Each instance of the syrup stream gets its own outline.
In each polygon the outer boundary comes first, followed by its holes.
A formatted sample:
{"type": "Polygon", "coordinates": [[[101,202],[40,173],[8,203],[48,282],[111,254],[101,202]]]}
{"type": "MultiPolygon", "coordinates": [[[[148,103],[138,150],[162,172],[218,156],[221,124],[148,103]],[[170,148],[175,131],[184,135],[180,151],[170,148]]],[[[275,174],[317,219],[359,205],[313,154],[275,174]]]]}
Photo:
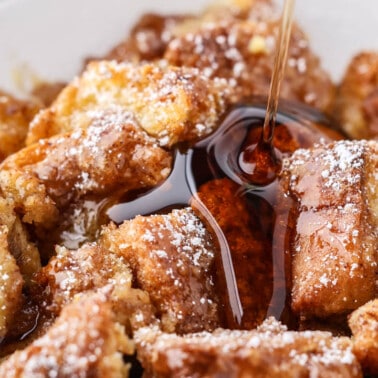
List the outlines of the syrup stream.
{"type": "Polygon", "coordinates": [[[280,26],[277,50],[274,63],[267,104],[267,109],[264,122],[263,131],[263,141],[272,145],[277,112],[280,89],[284,75],[287,59],[288,47],[289,47],[293,18],[295,0],[286,0],[285,2],[280,26]]]}
{"type": "MultiPolygon", "coordinates": [[[[281,168],[281,159],[277,158],[276,151],[273,145],[273,140],[276,123],[279,95],[282,81],[284,77],[293,21],[293,17],[295,0],[285,0],[280,26],[277,50],[274,63],[268,98],[267,107],[262,133],[262,137],[256,148],[265,154],[269,154],[267,158],[273,165],[273,172],[277,173],[281,168]]],[[[277,242],[272,245],[272,259],[273,275],[276,279],[273,280],[272,296],[268,310],[267,316],[277,316],[277,311],[284,311],[286,308],[285,304],[288,300],[288,292],[282,293],[282,287],[288,286],[284,283],[288,280],[286,269],[286,259],[284,241],[279,237],[272,237],[277,242]]],[[[282,215],[276,219],[276,225],[274,228],[274,234],[281,232],[281,227],[286,227],[283,225],[288,223],[287,214],[282,219],[282,215]]]]}
{"type": "Polygon", "coordinates": [[[260,140],[254,145],[249,146],[241,155],[240,164],[249,176],[252,183],[260,186],[264,186],[274,181],[281,169],[281,155],[273,146],[274,131],[276,123],[279,96],[286,65],[292,26],[295,0],[286,0],[284,6],[283,12],[281,20],[277,45],[277,50],[273,67],[272,75],[268,97],[267,107],[263,126],[260,140]]]}

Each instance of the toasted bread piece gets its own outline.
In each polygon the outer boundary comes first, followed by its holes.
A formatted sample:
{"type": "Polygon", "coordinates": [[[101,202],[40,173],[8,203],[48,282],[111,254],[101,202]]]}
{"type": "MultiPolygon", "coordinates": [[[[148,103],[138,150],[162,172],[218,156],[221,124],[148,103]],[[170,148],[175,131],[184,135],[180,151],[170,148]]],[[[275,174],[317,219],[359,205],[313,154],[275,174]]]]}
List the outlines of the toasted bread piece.
{"type": "Polygon", "coordinates": [[[69,250],[63,247],[57,247],[56,254],[35,278],[39,286],[44,292],[43,297],[47,304],[48,311],[54,315],[59,315],[63,307],[71,302],[77,294],[92,291],[98,291],[110,284],[114,287],[109,293],[109,300],[117,321],[129,329],[130,325],[134,328],[152,324],[154,320],[154,309],[150,303],[148,294],[141,290],[132,288],[133,277],[128,265],[123,257],[110,252],[102,247],[93,243],[83,245],[79,250],[69,250]]]}
{"type": "Polygon", "coordinates": [[[225,109],[225,92],[226,86],[223,80],[210,80],[194,68],[179,68],[169,66],[165,63],[145,64],[118,64],[113,61],[102,61],[89,64],[85,72],[62,91],[51,107],[39,113],[31,125],[27,140],[28,144],[53,135],[88,128],[93,112],[102,111],[117,106],[124,111],[128,111],[133,113],[139,125],[149,134],[159,139],[161,145],[170,146],[178,142],[195,140],[208,134],[218,126],[219,120],[225,109]]]}
{"type": "MultiPolygon", "coordinates": [[[[169,42],[176,37],[188,33],[198,31],[198,28],[207,23],[214,23],[226,20],[245,19],[249,19],[259,21],[263,19],[272,18],[274,13],[274,8],[270,0],[227,0],[223,1],[216,1],[199,14],[177,14],[165,15],[153,13],[143,14],[133,27],[126,39],[117,45],[107,54],[101,59],[112,60],[116,60],[119,62],[129,62],[150,61],[162,58],[169,42]]],[[[88,58],[87,62],[93,60],[93,58],[88,58]]]]}
{"type": "Polygon", "coordinates": [[[370,376],[378,376],[378,299],[374,299],[359,308],[352,313],[349,318],[349,325],[352,331],[353,336],[352,340],[353,344],[353,352],[357,357],[363,368],[365,373],[370,376]]]}
{"type": "Polygon", "coordinates": [[[30,122],[39,110],[40,106],[30,101],[25,101],[19,100],[5,93],[0,91],[0,162],[6,157],[22,148],[24,145],[30,122]]]}
{"type": "Polygon", "coordinates": [[[377,272],[377,254],[378,236],[377,231],[378,203],[376,173],[378,168],[378,142],[354,141],[341,141],[330,145],[320,146],[307,150],[297,150],[289,160],[284,176],[288,181],[290,195],[297,200],[299,213],[296,226],[296,237],[292,245],[293,259],[293,275],[292,306],[295,312],[307,317],[326,317],[350,312],[377,296],[376,276],[377,272]]]}
{"type": "Polygon", "coordinates": [[[115,191],[121,188],[123,192],[154,186],[166,178],[170,172],[171,154],[157,145],[156,141],[140,129],[132,116],[117,109],[110,111],[92,112],[87,128],[69,132],[32,145],[9,157],[0,167],[0,185],[4,195],[11,199],[25,223],[33,224],[40,228],[47,229],[52,228],[58,221],[63,222],[65,208],[87,194],[95,195],[100,200],[111,195],[115,191]]]}
{"type": "Polygon", "coordinates": [[[36,340],[24,350],[16,352],[0,365],[0,376],[5,377],[104,377],[127,377],[127,368],[124,364],[121,353],[132,353],[133,346],[125,335],[121,326],[116,322],[106,295],[99,293],[98,294],[84,296],[64,308],[61,314],[45,335],[36,340]]]}
{"type": "Polygon", "coordinates": [[[205,332],[181,336],[163,333],[155,327],[142,328],[136,332],[135,339],[137,350],[137,355],[145,369],[146,376],[153,377],[253,377],[306,377],[314,375],[320,377],[362,377],[360,367],[351,350],[351,341],[347,338],[334,338],[330,333],[315,331],[298,332],[288,331],[274,319],[269,318],[256,330],[249,331],[227,330],[218,329],[212,333],[205,332]]]}
{"type": "MultiPolygon", "coordinates": [[[[250,99],[254,95],[267,95],[272,74],[279,20],[275,19],[258,22],[248,20],[234,20],[227,22],[222,21],[215,23],[205,24],[194,32],[189,32],[172,40],[167,47],[164,57],[170,64],[200,68],[209,77],[218,77],[227,79],[232,90],[231,101],[236,102],[250,99]]],[[[334,92],[334,87],[329,77],[321,67],[318,59],[309,48],[308,42],[303,32],[296,25],[293,29],[292,40],[289,50],[288,64],[282,86],[281,97],[303,102],[325,111],[330,111],[333,104],[334,92]]]]}
{"type": "MultiPolygon", "coordinates": [[[[114,48],[106,57],[120,61],[152,61],[163,58],[173,65],[183,67],[198,67],[207,77],[227,79],[230,87],[230,101],[235,102],[247,100],[254,95],[267,96],[274,62],[275,46],[280,21],[279,12],[270,0],[229,0],[221,2],[217,2],[198,15],[181,17],[175,16],[146,15],[138,22],[127,40],[114,48]]],[[[282,88],[282,97],[301,101],[325,111],[331,111],[333,105],[335,88],[329,76],[321,67],[319,60],[311,50],[307,38],[300,28],[295,25],[289,51],[288,65],[282,88]]]]}
{"type": "Polygon", "coordinates": [[[334,115],[344,130],[351,138],[362,139],[378,139],[378,52],[363,52],[353,57],[348,67],[339,87],[335,103],[334,115]]]}
{"type": "Polygon", "coordinates": [[[0,343],[6,334],[14,319],[16,311],[20,308],[22,301],[22,295],[23,279],[19,269],[14,258],[10,252],[7,238],[8,230],[6,226],[0,226],[0,343]]]}
{"type": "Polygon", "coordinates": [[[190,209],[174,210],[167,215],[138,216],[133,220],[124,222],[119,228],[111,227],[105,229],[100,240],[101,245],[108,250],[123,256],[130,266],[137,286],[148,293],[161,321],[163,330],[169,332],[185,333],[203,330],[212,330],[219,326],[217,299],[212,272],[215,249],[210,235],[201,222],[190,209]]]}
{"type": "Polygon", "coordinates": [[[57,315],[65,305],[71,302],[75,295],[90,290],[98,290],[111,283],[114,287],[110,299],[117,317],[117,321],[132,329],[155,323],[156,317],[161,319],[162,328],[166,331],[184,333],[194,330],[211,330],[219,326],[217,299],[212,274],[212,267],[214,256],[214,248],[210,236],[200,221],[191,210],[187,209],[160,216],[138,217],[124,223],[118,227],[111,225],[103,230],[98,243],[86,244],[76,251],[60,247],[56,249],[56,254],[35,278],[44,292],[49,311],[57,315]]]}

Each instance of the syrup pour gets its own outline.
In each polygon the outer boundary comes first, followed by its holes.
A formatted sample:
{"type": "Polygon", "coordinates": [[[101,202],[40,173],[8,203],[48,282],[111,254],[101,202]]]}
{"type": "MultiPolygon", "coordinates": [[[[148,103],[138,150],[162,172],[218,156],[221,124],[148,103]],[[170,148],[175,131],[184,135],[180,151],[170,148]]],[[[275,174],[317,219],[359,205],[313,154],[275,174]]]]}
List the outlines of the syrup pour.
{"type": "Polygon", "coordinates": [[[283,12],[281,20],[276,54],[274,63],[268,98],[267,106],[262,133],[260,138],[257,143],[249,145],[241,154],[239,163],[243,170],[249,175],[251,182],[257,185],[263,185],[268,184],[276,178],[281,168],[281,158],[280,154],[273,145],[273,141],[280,89],[283,78],[287,60],[287,56],[291,33],[295,0],[286,0],[284,6],[283,12]]]}
{"type": "MultiPolygon", "coordinates": [[[[239,156],[239,166],[249,178],[251,184],[261,187],[272,186],[272,188],[265,188],[264,193],[273,191],[277,195],[267,200],[274,210],[277,206],[276,202],[280,188],[276,180],[282,167],[282,149],[276,147],[274,141],[279,95],[286,65],[291,33],[295,0],[285,0],[280,26],[278,42],[268,98],[267,108],[261,135],[257,142],[253,140],[243,147],[239,156]]],[[[290,227],[292,223],[290,217],[294,210],[295,206],[289,198],[282,196],[279,212],[272,212],[275,221],[268,239],[273,241],[271,245],[271,252],[273,276],[271,293],[272,294],[266,316],[273,316],[290,326],[294,326],[295,318],[291,313],[290,301],[291,297],[291,260],[290,241],[293,237],[294,226],[290,227]]]]}

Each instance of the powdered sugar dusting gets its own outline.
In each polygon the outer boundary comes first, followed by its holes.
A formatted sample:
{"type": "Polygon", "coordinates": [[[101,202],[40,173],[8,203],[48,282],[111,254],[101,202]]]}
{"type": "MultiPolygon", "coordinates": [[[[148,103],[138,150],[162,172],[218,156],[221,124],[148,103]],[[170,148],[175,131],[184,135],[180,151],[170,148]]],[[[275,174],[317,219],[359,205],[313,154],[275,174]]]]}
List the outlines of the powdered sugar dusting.
{"type": "Polygon", "coordinates": [[[309,374],[314,371],[327,371],[331,368],[334,373],[339,370],[357,373],[359,368],[356,358],[353,354],[350,341],[346,338],[334,338],[329,332],[310,331],[298,332],[288,331],[277,321],[269,318],[258,329],[250,331],[228,330],[219,329],[211,333],[204,332],[180,336],[160,332],[157,328],[143,328],[137,331],[135,337],[138,349],[150,356],[155,355],[155,364],[168,363],[168,372],[178,374],[183,371],[196,371],[196,358],[201,356],[201,361],[208,360],[212,367],[212,371],[221,370],[225,363],[231,364],[237,361],[238,366],[243,366],[244,374],[263,371],[268,374],[278,368],[281,373],[286,372],[300,371],[309,374]],[[271,372],[266,364],[266,358],[273,362],[271,372]],[[181,357],[174,359],[176,355],[181,357]]]}

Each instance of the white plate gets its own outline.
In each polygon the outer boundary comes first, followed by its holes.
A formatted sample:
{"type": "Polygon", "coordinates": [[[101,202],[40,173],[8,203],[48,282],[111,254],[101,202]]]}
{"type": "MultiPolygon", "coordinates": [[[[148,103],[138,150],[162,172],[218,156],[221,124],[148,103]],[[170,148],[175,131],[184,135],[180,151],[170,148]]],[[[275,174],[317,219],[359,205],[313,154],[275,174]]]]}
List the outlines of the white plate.
{"type": "MultiPolygon", "coordinates": [[[[125,36],[127,30],[142,12],[152,10],[163,12],[192,11],[199,10],[210,1],[203,0],[177,1],[173,0],[0,0],[0,88],[19,94],[22,89],[33,76],[45,80],[70,80],[78,71],[84,56],[101,55],[125,36]]],[[[331,72],[334,78],[338,79],[344,70],[348,60],[352,54],[363,49],[378,49],[378,1],[371,0],[297,0],[297,19],[309,35],[315,50],[322,58],[324,66],[331,72]]]]}

